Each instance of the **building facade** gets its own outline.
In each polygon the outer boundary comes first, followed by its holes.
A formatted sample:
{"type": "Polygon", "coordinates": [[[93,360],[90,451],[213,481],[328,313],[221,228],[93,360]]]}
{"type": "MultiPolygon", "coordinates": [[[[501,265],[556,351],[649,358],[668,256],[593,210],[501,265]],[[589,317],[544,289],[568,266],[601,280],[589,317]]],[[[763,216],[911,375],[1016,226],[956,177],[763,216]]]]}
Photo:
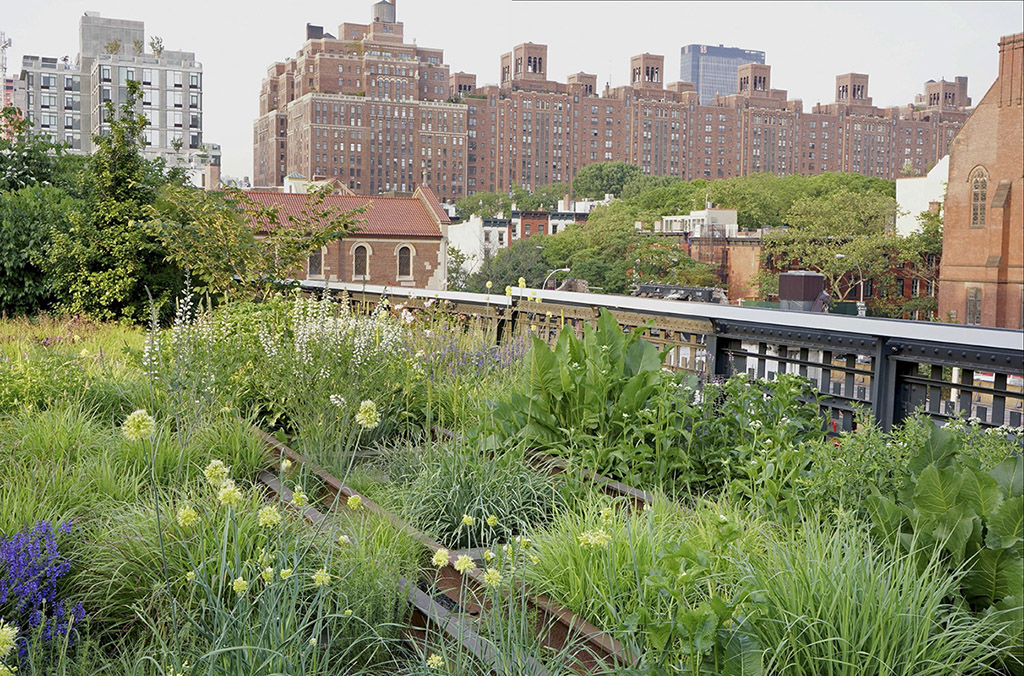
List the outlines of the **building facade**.
{"type": "Polygon", "coordinates": [[[699,100],[702,105],[709,105],[715,97],[737,93],[737,68],[748,63],[765,64],[765,52],[730,47],[693,44],[681,47],[680,72],[679,80],[693,83],[699,96],[699,100]]]}
{"type": "Polygon", "coordinates": [[[443,200],[452,201],[466,195],[466,105],[449,102],[449,67],[443,63],[443,51],[404,42],[404,25],[396,20],[395,3],[382,0],[372,6],[372,21],[368,24],[342,23],[335,37],[318,26],[307,25],[305,42],[295,57],[271,66],[260,90],[260,116],[254,124],[254,185],[262,186],[280,185],[284,175],[294,172],[317,179],[339,178],[357,193],[411,192],[420,186],[428,186],[443,200]]]}
{"type": "Polygon", "coordinates": [[[111,103],[116,110],[127,98],[127,81],[134,80],[142,85],[142,110],[148,121],[144,134],[145,141],[144,156],[165,159],[169,165],[201,170],[219,152],[219,148],[206,144],[203,134],[203,68],[192,52],[164,50],[159,42],[146,43],[143,22],[102,17],[89,11],[80,20],[80,49],[76,60],[28,55],[23,58],[20,82],[25,91],[19,93],[26,114],[36,132],[67,144],[71,153],[88,154],[93,151],[93,136],[108,133],[106,103],[111,103]]]}
{"type": "Polygon", "coordinates": [[[943,242],[939,297],[939,315],[960,323],[1024,329],[1024,180],[1021,175],[1024,161],[1024,32],[1002,37],[999,43],[999,75],[952,143],[944,213],[943,242]]]}

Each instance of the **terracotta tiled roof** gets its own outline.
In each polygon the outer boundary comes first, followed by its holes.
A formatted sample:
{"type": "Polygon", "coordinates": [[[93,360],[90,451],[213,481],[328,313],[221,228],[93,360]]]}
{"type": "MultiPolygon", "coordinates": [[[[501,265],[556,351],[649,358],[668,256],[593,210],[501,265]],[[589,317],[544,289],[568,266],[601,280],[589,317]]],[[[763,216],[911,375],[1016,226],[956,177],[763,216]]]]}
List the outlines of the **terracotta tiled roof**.
{"type": "MultiPolygon", "coordinates": [[[[431,192],[426,202],[416,197],[327,195],[323,205],[349,211],[365,205],[366,211],[355,216],[359,225],[358,234],[372,236],[431,238],[442,238],[439,222],[447,223],[448,219],[438,203],[436,208],[429,205],[430,199],[437,203],[431,192]]],[[[287,214],[299,217],[306,202],[306,195],[298,193],[283,193],[264,191],[249,191],[245,194],[256,203],[262,206],[276,206],[281,217],[287,214]]]]}
{"type": "Polygon", "coordinates": [[[430,207],[437,216],[441,223],[449,223],[450,219],[437,198],[430,188],[421,185],[416,192],[422,195],[423,199],[430,207]]]}

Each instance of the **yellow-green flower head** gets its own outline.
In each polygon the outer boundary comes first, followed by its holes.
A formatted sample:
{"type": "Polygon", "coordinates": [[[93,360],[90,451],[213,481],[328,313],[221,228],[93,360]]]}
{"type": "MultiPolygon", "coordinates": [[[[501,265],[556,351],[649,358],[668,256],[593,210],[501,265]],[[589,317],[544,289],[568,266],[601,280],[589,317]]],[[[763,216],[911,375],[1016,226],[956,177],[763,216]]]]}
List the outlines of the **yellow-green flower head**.
{"type": "Polygon", "coordinates": [[[154,419],[143,409],[138,409],[133,412],[127,417],[122,425],[122,432],[129,441],[138,441],[152,437],[156,429],[156,424],[154,419]]]}
{"type": "Polygon", "coordinates": [[[233,591],[238,595],[244,594],[248,589],[248,583],[243,577],[238,577],[233,581],[232,586],[233,591]]]}
{"type": "Polygon", "coordinates": [[[487,517],[486,521],[487,525],[493,528],[497,526],[499,522],[498,517],[492,514],[487,517]]]}
{"type": "Polygon", "coordinates": [[[438,568],[442,568],[450,562],[449,553],[446,549],[441,548],[435,552],[432,558],[432,565],[438,568]]]}
{"type": "Polygon", "coordinates": [[[192,582],[190,581],[194,581],[196,577],[196,573],[193,571],[188,571],[185,575],[186,580],[192,582]]]}
{"type": "Polygon", "coordinates": [[[215,459],[210,461],[204,470],[204,475],[209,483],[216,488],[220,486],[227,478],[230,470],[225,466],[223,462],[215,459]]]}
{"type": "Polygon", "coordinates": [[[475,522],[475,518],[469,515],[464,514],[461,520],[462,525],[467,526],[473,526],[475,522]]]}
{"type": "Polygon", "coordinates": [[[304,492],[302,486],[297,485],[293,491],[293,494],[291,504],[300,508],[305,506],[309,503],[308,497],[304,492]]]}
{"type": "Polygon", "coordinates": [[[14,676],[16,671],[17,671],[17,667],[9,667],[0,663],[0,676],[14,676]]]}
{"type": "Polygon", "coordinates": [[[607,523],[611,522],[614,518],[615,514],[614,508],[610,507],[606,507],[601,510],[600,515],[602,522],[607,523]]]}
{"type": "Polygon", "coordinates": [[[488,567],[483,576],[483,582],[487,587],[494,588],[500,585],[503,579],[503,577],[497,569],[488,567]]]}
{"type": "Polygon", "coordinates": [[[330,583],[331,581],[331,575],[323,567],[311,575],[313,582],[316,587],[321,587],[330,583]]]}
{"type": "Polygon", "coordinates": [[[272,528],[280,524],[282,517],[276,506],[268,506],[261,509],[258,513],[258,525],[263,528],[272,528]]]}
{"type": "Polygon", "coordinates": [[[345,534],[340,534],[338,540],[339,544],[343,545],[347,545],[351,544],[351,537],[345,534]]]}
{"type": "Polygon", "coordinates": [[[493,551],[488,549],[484,551],[483,557],[485,561],[489,563],[494,560],[496,556],[493,551]]]}
{"type": "Polygon", "coordinates": [[[433,653],[426,659],[426,666],[431,669],[440,670],[445,667],[445,661],[440,655],[433,653]]]}
{"type": "Polygon", "coordinates": [[[19,629],[15,626],[0,620],[0,658],[4,658],[14,649],[19,629]]]}
{"type": "Polygon", "coordinates": [[[530,538],[522,536],[516,536],[514,541],[518,544],[523,548],[527,548],[532,545],[532,541],[530,538]]]}
{"type": "Polygon", "coordinates": [[[270,584],[274,578],[275,572],[273,567],[265,567],[261,572],[261,577],[266,584],[270,584]]]}
{"type": "Polygon", "coordinates": [[[362,401],[355,418],[356,423],[365,429],[373,429],[379,425],[380,421],[380,415],[376,405],[372,400],[367,399],[362,401]]]}
{"type": "Polygon", "coordinates": [[[280,471],[283,473],[289,471],[292,466],[292,461],[286,458],[281,461],[280,466],[280,471]]]}
{"type": "Polygon", "coordinates": [[[460,573],[464,573],[475,569],[476,567],[475,563],[472,558],[466,555],[460,555],[457,559],[454,565],[455,569],[460,573]]]}
{"type": "Polygon", "coordinates": [[[606,548],[610,543],[611,537],[607,532],[602,529],[587,531],[581,534],[578,538],[581,547],[590,548],[606,548]]]}
{"type": "Polygon", "coordinates": [[[199,514],[191,506],[182,506],[177,513],[177,522],[181,528],[186,529],[191,528],[198,524],[200,520],[199,514]]]}
{"type": "Polygon", "coordinates": [[[345,617],[349,617],[353,615],[353,611],[350,609],[346,609],[343,614],[345,617]]]}
{"type": "Polygon", "coordinates": [[[220,486],[218,493],[218,498],[221,503],[229,507],[237,507],[241,502],[243,497],[242,493],[231,479],[225,479],[220,486]]]}
{"type": "Polygon", "coordinates": [[[511,296],[512,294],[512,290],[511,286],[506,286],[506,288],[505,290],[506,296],[511,296]]]}
{"type": "Polygon", "coordinates": [[[287,568],[281,570],[279,574],[282,580],[286,580],[292,576],[293,570],[292,568],[287,568]]]}
{"type": "Polygon", "coordinates": [[[488,280],[485,285],[486,289],[489,290],[491,289],[493,284],[492,281],[488,280]]]}
{"type": "Polygon", "coordinates": [[[358,495],[352,495],[347,499],[346,504],[349,509],[356,510],[360,509],[362,505],[362,498],[358,495]]]}
{"type": "Polygon", "coordinates": [[[517,281],[518,281],[518,286],[521,288],[525,288],[526,286],[525,278],[521,276],[520,276],[517,281]]]}

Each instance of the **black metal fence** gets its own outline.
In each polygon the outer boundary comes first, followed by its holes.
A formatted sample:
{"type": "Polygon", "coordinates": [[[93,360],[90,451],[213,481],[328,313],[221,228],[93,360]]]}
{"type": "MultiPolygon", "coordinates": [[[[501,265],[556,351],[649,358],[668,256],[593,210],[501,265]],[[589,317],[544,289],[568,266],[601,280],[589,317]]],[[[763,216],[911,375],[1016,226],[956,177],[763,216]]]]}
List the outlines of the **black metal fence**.
{"type": "Polygon", "coordinates": [[[974,418],[984,426],[1020,428],[1024,421],[1024,331],[825,314],[610,295],[511,288],[511,294],[476,294],[329,282],[305,281],[301,286],[308,291],[346,292],[353,299],[372,304],[384,296],[413,307],[444,300],[451,310],[496,322],[498,339],[524,329],[551,341],[563,326],[593,321],[602,307],[612,313],[624,328],[643,327],[645,338],[670,351],[665,366],[696,373],[706,378],[723,378],[742,372],[770,380],[783,373],[796,373],[814,382],[820,392],[822,412],[833,421],[835,431],[853,429],[856,408],[867,408],[886,430],[921,408],[937,420],[960,416],[974,418]]]}

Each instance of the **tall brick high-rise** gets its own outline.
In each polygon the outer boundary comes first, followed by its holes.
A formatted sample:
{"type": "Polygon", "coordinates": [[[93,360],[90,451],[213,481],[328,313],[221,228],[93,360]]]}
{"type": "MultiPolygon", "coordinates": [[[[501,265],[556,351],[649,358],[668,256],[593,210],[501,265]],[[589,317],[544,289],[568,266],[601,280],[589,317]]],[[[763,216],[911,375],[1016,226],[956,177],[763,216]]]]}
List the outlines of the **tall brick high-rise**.
{"type": "Polygon", "coordinates": [[[411,192],[421,185],[430,186],[441,200],[455,200],[466,193],[466,105],[448,103],[449,69],[443,62],[443,50],[420,47],[404,42],[403,23],[396,21],[395,1],[382,0],[372,5],[372,21],[367,24],[342,23],[336,37],[318,26],[306,25],[306,40],[295,57],[271,66],[260,93],[260,116],[254,126],[254,184],[258,186],[281,186],[284,177],[293,171],[309,178],[339,179],[358,194],[375,194],[386,191],[411,192]]]}
{"type": "Polygon", "coordinates": [[[578,71],[562,83],[549,79],[547,45],[526,42],[499,56],[498,85],[478,86],[474,73],[449,73],[441,51],[405,43],[393,2],[382,0],[374,5],[371,24],[341,24],[336,38],[316,26],[307,26],[307,39],[295,58],[272,65],[263,84],[254,136],[256,185],[279,185],[288,173],[341,180],[357,193],[407,192],[425,184],[442,200],[451,201],[466,194],[571,181],[581,168],[595,162],[624,161],[641,167],[647,174],[677,176],[687,180],[726,178],[756,173],[803,174],[844,171],[891,179],[899,175],[922,175],[947,152],[948,143],[967,117],[966,78],[925,84],[924,92],[906,107],[875,107],[868,93],[868,75],[853,73],[837,76],[835,101],[804,110],[803,102],[772,86],[770,65],[750,62],[736,67],[735,93],[716,97],[704,106],[694,83],[668,80],[663,56],[645,53],[630,58],[627,85],[599,90],[596,75],[578,71]]]}

